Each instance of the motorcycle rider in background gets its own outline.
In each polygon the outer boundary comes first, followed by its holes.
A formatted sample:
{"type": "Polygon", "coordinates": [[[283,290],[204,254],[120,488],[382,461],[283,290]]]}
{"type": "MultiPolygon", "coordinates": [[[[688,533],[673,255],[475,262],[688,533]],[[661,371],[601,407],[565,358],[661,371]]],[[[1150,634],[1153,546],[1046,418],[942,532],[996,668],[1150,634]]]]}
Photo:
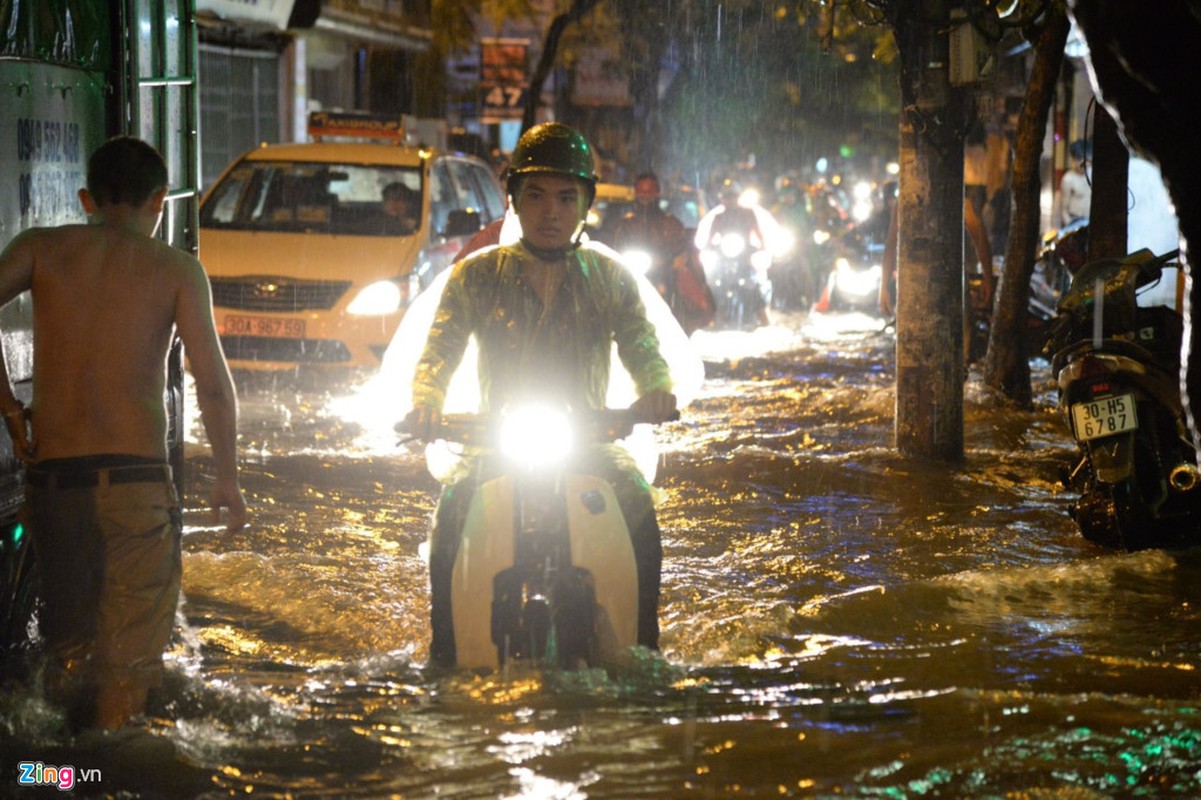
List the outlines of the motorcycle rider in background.
{"type": "Polygon", "coordinates": [[[645,275],[664,298],[687,335],[691,335],[695,330],[707,326],[713,319],[714,302],[696,251],[686,229],[680,220],[660,207],[661,189],[659,179],[654,173],[646,172],[639,175],[634,181],[635,205],[633,209],[604,227],[598,238],[623,255],[638,253],[646,254],[650,262],[645,275]]]}
{"type": "MultiPolygon", "coordinates": [[[[713,249],[720,250],[722,239],[736,235],[744,241],[751,265],[755,265],[759,253],[769,254],[769,236],[778,237],[778,226],[765,208],[755,205],[744,205],[740,202],[741,188],[735,181],[727,178],[723,181],[719,195],[721,203],[700,219],[695,236],[695,244],[700,250],[713,249]]],[[[754,312],[761,326],[769,323],[766,309],[771,297],[771,285],[766,265],[762,270],[756,266],[754,271],[758,289],[756,297],[754,312]]]]}
{"type": "Polygon", "coordinates": [[[809,185],[806,196],[806,209],[813,228],[812,243],[806,242],[810,249],[811,266],[814,288],[812,311],[824,312],[829,309],[829,280],[835,267],[840,238],[850,229],[849,215],[838,198],[837,194],[824,178],[820,178],[809,185]]]}
{"type": "MultiPolygon", "coordinates": [[[[413,408],[403,422],[408,433],[428,442],[437,436],[447,389],[471,337],[477,341],[481,413],[498,412],[520,400],[553,400],[581,410],[605,407],[613,342],[640,395],[632,407],[646,420],[667,421],[677,408],[669,372],[633,277],[625,267],[599,250],[580,245],[587,211],[594,197],[597,179],[592,146],[576,129],[554,122],[537,125],[523,134],[515,148],[507,178],[509,200],[521,223],[521,241],[481,251],[453,265],[413,381],[413,408]]],[[[649,487],[627,452],[614,446],[599,445],[583,449],[578,467],[611,483],[630,533],[638,575],[638,644],[658,648],[658,607],[662,547],[649,487]]],[[[476,487],[495,476],[502,465],[485,453],[465,460],[459,475],[445,486],[436,511],[430,543],[432,662],[443,667],[455,664],[451,580],[467,510],[476,487]]]]}
{"type": "Polygon", "coordinates": [[[788,255],[773,265],[770,271],[773,290],[772,299],[774,308],[788,310],[805,310],[816,300],[820,288],[818,276],[814,272],[813,245],[813,224],[806,202],[805,191],[790,177],[783,177],[777,181],[776,202],[770,211],[792,240],[788,255]]]}
{"type": "MultiPolygon", "coordinates": [[[[878,254],[880,269],[880,279],[875,291],[878,310],[886,319],[894,315],[896,283],[895,270],[896,265],[898,189],[897,181],[886,181],[880,189],[879,200],[870,216],[858,224],[846,228],[832,243],[837,248],[857,262],[862,262],[864,254],[878,254]]],[[[826,312],[831,308],[838,279],[837,270],[831,270],[828,275],[820,296],[811,309],[817,312],[826,312]]]]}

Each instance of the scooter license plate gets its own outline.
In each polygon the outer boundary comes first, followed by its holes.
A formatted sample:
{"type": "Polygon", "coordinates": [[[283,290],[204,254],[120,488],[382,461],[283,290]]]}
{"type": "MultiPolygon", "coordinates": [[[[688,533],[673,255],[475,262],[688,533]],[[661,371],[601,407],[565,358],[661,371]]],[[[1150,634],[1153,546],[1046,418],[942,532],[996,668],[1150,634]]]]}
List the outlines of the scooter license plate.
{"type": "Polygon", "coordinates": [[[1135,399],[1132,394],[1119,395],[1099,398],[1088,402],[1072,404],[1071,411],[1074,430],[1078,440],[1086,441],[1132,430],[1138,428],[1135,399]]]}

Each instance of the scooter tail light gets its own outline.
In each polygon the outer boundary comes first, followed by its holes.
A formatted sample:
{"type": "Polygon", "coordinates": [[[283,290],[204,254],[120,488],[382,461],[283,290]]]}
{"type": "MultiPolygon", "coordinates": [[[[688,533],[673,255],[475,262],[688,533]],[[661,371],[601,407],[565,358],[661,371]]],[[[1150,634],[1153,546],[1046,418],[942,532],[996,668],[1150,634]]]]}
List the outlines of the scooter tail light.
{"type": "Polygon", "coordinates": [[[1087,355],[1081,360],[1080,371],[1080,377],[1086,379],[1095,381],[1107,379],[1111,374],[1109,369],[1101,360],[1091,355],[1087,355]]]}

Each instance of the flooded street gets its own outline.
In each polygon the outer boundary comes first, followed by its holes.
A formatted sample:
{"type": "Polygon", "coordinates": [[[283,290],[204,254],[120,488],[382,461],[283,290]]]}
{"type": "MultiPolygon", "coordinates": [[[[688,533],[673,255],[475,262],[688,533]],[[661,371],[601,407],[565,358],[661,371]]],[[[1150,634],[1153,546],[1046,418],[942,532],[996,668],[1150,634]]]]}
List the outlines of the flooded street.
{"type": "Polygon", "coordinates": [[[427,669],[427,571],[420,553],[437,490],[419,450],[369,436],[338,412],[340,396],[355,388],[256,377],[241,382],[243,484],[254,513],[248,529],[232,535],[212,526],[203,508],[208,463],[200,445],[191,461],[184,547],[185,637],[169,654],[169,678],[154,728],[197,766],[210,796],[467,798],[996,797],[1201,796],[1201,551],[1120,553],[1085,542],[1075,530],[1057,476],[1073,452],[1041,370],[1037,410],[1026,413],[985,408],[975,377],[967,389],[965,464],[956,469],[910,462],[892,450],[893,339],[868,318],[830,316],[824,320],[796,317],[753,333],[698,333],[707,380],[679,422],[660,428],[659,511],[665,545],[661,654],[644,654],[620,673],[450,675],[427,669]]]}

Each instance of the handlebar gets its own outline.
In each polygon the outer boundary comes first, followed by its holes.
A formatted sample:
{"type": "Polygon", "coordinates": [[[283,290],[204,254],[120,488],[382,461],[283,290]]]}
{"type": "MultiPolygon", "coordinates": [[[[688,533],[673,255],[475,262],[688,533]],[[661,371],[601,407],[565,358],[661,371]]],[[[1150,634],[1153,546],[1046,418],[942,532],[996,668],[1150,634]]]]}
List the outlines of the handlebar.
{"type": "Polygon", "coordinates": [[[1060,349],[1052,355],[1051,373],[1056,377],[1065,366],[1083,356],[1091,354],[1110,354],[1128,357],[1150,367],[1162,367],[1152,353],[1144,347],[1133,342],[1112,338],[1101,340],[1099,348],[1092,339],[1080,340],[1060,349]]]}
{"type": "MultiPolygon", "coordinates": [[[[636,424],[658,424],[679,420],[681,414],[675,409],[667,419],[653,419],[633,408],[619,409],[605,408],[600,410],[565,411],[572,424],[584,440],[599,443],[617,441],[630,435],[636,424]]],[[[477,414],[473,413],[457,413],[441,416],[434,438],[462,444],[480,446],[492,446],[498,441],[498,432],[506,415],[502,413],[477,414]]],[[[406,434],[411,438],[416,438],[402,421],[395,426],[396,432],[406,434]]]]}
{"type": "Polygon", "coordinates": [[[1179,249],[1171,250],[1157,256],[1149,249],[1141,249],[1118,259],[1101,259],[1087,263],[1080,268],[1073,277],[1073,287],[1083,286],[1085,291],[1091,291],[1091,286],[1097,278],[1108,280],[1126,266],[1132,267],[1136,270],[1135,279],[1135,288],[1140,288],[1160,279],[1163,268],[1179,256],[1179,249]]]}

